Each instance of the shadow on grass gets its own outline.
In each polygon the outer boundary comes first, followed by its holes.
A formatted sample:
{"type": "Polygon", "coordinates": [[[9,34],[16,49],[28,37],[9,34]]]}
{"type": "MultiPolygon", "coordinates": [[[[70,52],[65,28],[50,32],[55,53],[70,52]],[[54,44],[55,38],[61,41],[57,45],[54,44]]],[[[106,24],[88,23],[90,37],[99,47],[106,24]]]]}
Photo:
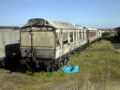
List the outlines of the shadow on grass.
{"type": "Polygon", "coordinates": [[[8,60],[7,58],[7,63],[5,59],[5,66],[2,68],[8,70],[12,72],[18,72],[25,73],[28,69],[26,65],[20,64],[19,62],[15,62],[19,59],[15,58],[17,59],[13,58],[9,58],[8,60]]]}
{"type": "MultiPolygon", "coordinates": [[[[33,73],[35,72],[39,72],[43,71],[47,72],[45,68],[46,67],[42,67],[38,69],[37,67],[36,69],[36,64],[34,63],[29,63],[29,67],[30,67],[28,70],[28,66],[25,64],[21,64],[20,61],[20,57],[16,58],[18,57],[14,58],[9,57],[5,59],[5,66],[1,68],[3,69],[8,70],[11,72],[16,72],[25,73],[29,71],[33,73]]],[[[27,64],[28,64],[28,63],[27,62],[27,64]]]]}

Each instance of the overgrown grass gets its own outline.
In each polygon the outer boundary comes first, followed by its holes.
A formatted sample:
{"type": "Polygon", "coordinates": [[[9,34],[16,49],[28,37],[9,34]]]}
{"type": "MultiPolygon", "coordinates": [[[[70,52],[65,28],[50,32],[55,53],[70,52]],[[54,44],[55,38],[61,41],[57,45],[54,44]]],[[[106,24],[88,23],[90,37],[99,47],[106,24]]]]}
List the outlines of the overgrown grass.
{"type": "Polygon", "coordinates": [[[119,88],[120,72],[120,53],[118,50],[114,49],[112,45],[109,41],[103,40],[100,41],[95,43],[91,45],[85,50],[82,52],[69,56],[70,60],[68,63],[68,65],[78,65],[80,70],[78,73],[70,74],[66,74],[59,70],[55,72],[35,72],[37,73],[28,72],[21,74],[23,73],[18,73],[12,72],[12,73],[3,69],[0,69],[0,90],[23,90],[97,90],[95,89],[102,90],[114,90],[112,89],[116,87],[116,90],[119,88]]]}
{"type": "Polygon", "coordinates": [[[108,41],[103,41],[105,40],[98,42],[93,44],[89,47],[83,52],[80,54],[73,55],[70,57],[71,61],[70,64],[74,64],[73,65],[77,63],[79,65],[81,72],[79,73],[86,74],[83,76],[88,75],[90,76],[86,77],[91,81],[96,81],[101,80],[112,79],[116,80],[120,79],[120,69],[119,71],[120,67],[119,68],[120,64],[120,52],[114,49],[110,42],[108,41]]]}

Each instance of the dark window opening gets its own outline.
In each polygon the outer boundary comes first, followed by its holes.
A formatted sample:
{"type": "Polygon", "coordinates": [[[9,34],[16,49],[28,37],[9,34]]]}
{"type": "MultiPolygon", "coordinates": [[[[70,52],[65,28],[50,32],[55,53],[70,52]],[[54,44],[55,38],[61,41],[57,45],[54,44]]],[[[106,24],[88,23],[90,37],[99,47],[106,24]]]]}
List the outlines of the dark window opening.
{"type": "Polygon", "coordinates": [[[63,40],[63,44],[68,44],[68,40],[64,41],[63,40]]]}
{"type": "Polygon", "coordinates": [[[59,42],[60,37],[60,33],[56,33],[56,46],[60,46],[60,40],[59,42]]]}
{"type": "Polygon", "coordinates": [[[73,42],[73,32],[70,32],[70,42],[73,42]]]}
{"type": "Polygon", "coordinates": [[[60,43],[58,39],[56,41],[56,46],[60,46],[60,43]]]}
{"type": "Polygon", "coordinates": [[[79,39],[81,39],[81,32],[79,32],[79,39]]]}
{"type": "Polygon", "coordinates": [[[74,40],[76,40],[76,32],[74,32],[74,40]]]}

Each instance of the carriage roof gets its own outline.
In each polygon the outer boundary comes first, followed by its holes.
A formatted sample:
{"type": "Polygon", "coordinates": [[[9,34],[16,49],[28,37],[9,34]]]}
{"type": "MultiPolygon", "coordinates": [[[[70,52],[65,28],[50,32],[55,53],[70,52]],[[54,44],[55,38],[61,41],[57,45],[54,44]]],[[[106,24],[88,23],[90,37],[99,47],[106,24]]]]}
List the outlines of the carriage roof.
{"type": "Polygon", "coordinates": [[[80,29],[80,26],[74,24],[63,22],[58,21],[54,21],[46,19],[38,18],[33,18],[35,19],[30,19],[27,23],[23,28],[26,27],[39,27],[43,26],[57,28],[70,29],[80,29]]]}

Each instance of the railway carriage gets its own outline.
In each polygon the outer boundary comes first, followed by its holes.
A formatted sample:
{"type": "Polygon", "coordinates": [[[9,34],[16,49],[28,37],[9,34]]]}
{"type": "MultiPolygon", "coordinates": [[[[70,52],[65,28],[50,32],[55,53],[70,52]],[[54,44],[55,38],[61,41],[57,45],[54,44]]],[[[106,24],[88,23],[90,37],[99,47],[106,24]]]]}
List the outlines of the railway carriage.
{"type": "Polygon", "coordinates": [[[88,42],[89,44],[99,39],[101,36],[102,35],[101,30],[100,30],[93,28],[87,28],[87,34],[88,42]]]}
{"type": "Polygon", "coordinates": [[[32,62],[31,61],[35,63],[36,67],[41,67],[41,65],[45,65],[46,68],[50,70],[51,69],[55,69],[60,67],[64,65],[68,60],[68,56],[70,53],[74,53],[76,50],[80,49],[84,48],[83,47],[87,42],[86,30],[84,28],[74,24],[61,22],[53,21],[45,19],[30,19],[27,24],[23,27],[21,29],[21,37],[20,42],[21,40],[21,45],[22,61],[28,62],[32,62]]]}
{"type": "Polygon", "coordinates": [[[29,70],[31,61],[38,69],[43,66],[46,67],[47,70],[54,70],[59,68],[63,66],[68,60],[68,56],[71,54],[76,52],[77,51],[83,50],[84,47],[93,42],[101,37],[101,30],[94,29],[90,28],[82,27],[81,26],[69,23],[54,21],[52,21],[47,19],[37,18],[33,18],[35,19],[30,19],[25,26],[22,27],[20,31],[20,38],[21,54],[22,60],[21,58],[21,63],[27,64],[29,70]]]}

